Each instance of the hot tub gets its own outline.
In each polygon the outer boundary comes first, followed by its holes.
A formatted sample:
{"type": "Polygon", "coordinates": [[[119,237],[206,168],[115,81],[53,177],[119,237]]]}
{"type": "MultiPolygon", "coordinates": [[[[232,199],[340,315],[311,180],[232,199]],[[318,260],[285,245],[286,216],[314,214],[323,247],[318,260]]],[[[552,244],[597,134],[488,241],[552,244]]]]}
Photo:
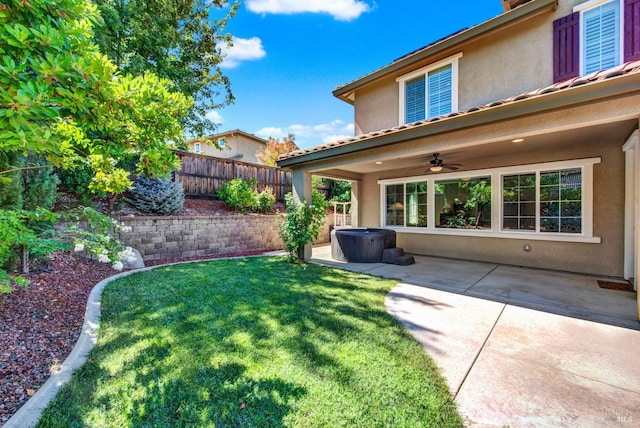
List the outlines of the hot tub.
{"type": "Polygon", "coordinates": [[[394,230],[375,228],[355,228],[351,229],[336,229],[331,232],[331,251],[333,259],[341,261],[361,263],[377,263],[382,262],[383,250],[389,248],[394,248],[396,245],[396,234],[394,230]]]}

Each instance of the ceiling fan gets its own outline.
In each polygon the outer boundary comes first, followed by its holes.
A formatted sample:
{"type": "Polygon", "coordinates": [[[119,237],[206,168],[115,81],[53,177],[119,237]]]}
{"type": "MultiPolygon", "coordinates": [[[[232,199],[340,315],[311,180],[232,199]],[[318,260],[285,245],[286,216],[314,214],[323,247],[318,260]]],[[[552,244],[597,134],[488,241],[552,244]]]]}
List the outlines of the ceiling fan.
{"type": "Polygon", "coordinates": [[[433,155],[434,159],[430,160],[430,165],[425,172],[440,172],[444,169],[451,170],[458,170],[461,164],[445,164],[442,159],[439,158],[440,154],[435,152],[433,155]]]}

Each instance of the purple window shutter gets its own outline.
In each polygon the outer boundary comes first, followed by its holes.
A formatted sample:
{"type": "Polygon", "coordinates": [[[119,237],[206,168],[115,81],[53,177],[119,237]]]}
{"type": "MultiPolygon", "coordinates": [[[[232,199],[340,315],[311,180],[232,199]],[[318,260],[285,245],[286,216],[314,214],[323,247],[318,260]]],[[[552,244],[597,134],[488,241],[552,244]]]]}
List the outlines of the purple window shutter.
{"type": "Polygon", "coordinates": [[[580,14],[577,12],[554,21],[553,26],[553,42],[554,46],[553,59],[553,73],[554,83],[562,82],[571,78],[579,76],[579,60],[580,56],[579,49],[579,28],[580,14]]]}
{"type": "Polygon", "coordinates": [[[626,62],[631,61],[640,60],[640,0],[625,0],[624,5],[624,61],[626,62]]]}

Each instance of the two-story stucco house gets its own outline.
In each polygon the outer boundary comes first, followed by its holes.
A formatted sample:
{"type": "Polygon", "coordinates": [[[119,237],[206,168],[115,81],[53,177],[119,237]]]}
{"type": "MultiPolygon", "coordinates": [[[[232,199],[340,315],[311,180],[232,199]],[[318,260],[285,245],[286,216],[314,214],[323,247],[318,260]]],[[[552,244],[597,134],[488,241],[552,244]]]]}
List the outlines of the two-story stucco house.
{"type": "Polygon", "coordinates": [[[200,154],[222,158],[231,158],[245,162],[259,164],[263,163],[256,157],[256,153],[266,148],[267,141],[255,135],[237,129],[208,136],[201,140],[195,140],[190,142],[190,151],[200,154]],[[222,149],[218,149],[213,143],[215,142],[222,149]]]}
{"type": "Polygon", "coordinates": [[[294,195],[309,201],[312,175],[348,179],[353,183],[353,224],[363,227],[383,227],[396,229],[399,244],[406,252],[637,279],[638,255],[640,168],[638,127],[640,118],[640,0],[504,0],[504,14],[428,45],[333,91],[336,97],[354,106],[356,135],[352,138],[283,155],[278,165],[293,169],[294,195]]]}

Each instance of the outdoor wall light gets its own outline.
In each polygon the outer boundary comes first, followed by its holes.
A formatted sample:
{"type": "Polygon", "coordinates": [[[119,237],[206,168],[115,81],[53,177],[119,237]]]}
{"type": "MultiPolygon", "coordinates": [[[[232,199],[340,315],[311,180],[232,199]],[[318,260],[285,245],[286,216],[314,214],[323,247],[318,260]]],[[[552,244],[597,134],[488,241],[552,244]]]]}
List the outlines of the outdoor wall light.
{"type": "Polygon", "coordinates": [[[512,142],[515,143],[520,143],[524,141],[524,138],[515,138],[517,139],[513,139],[512,142]]]}

